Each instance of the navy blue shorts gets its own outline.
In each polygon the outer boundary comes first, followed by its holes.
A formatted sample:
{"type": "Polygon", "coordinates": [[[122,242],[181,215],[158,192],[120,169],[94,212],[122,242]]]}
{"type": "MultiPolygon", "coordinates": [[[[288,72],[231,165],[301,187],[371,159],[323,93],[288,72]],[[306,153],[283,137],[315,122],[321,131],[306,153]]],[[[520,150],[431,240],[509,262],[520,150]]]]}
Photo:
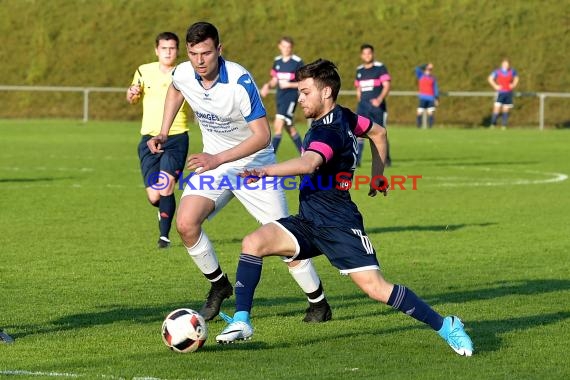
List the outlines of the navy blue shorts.
{"type": "Polygon", "coordinates": [[[161,171],[168,173],[177,179],[184,169],[189,145],[189,140],[187,132],[168,136],[167,141],[163,148],[164,152],[160,153],[152,154],[147,145],[147,141],[153,137],[149,135],[143,135],[138,146],[138,153],[140,161],[141,171],[145,187],[149,187],[158,181],[159,177],[157,173],[161,171]]]}
{"type": "Polygon", "coordinates": [[[335,268],[340,269],[341,275],[366,270],[378,270],[380,266],[377,259],[376,254],[371,242],[361,226],[355,228],[341,227],[318,227],[298,216],[290,216],[273,222],[288,232],[296,242],[297,247],[296,255],[289,259],[307,259],[324,254],[335,268]]]}
{"type": "Polygon", "coordinates": [[[294,113],[296,108],[298,97],[297,91],[293,91],[289,93],[278,94],[276,101],[277,110],[276,117],[281,119],[285,121],[287,125],[292,125],[294,118],[294,113]]]}
{"type": "Polygon", "coordinates": [[[499,105],[507,107],[513,107],[513,93],[511,92],[498,92],[495,101],[495,105],[499,105]]]}
{"type": "Polygon", "coordinates": [[[371,119],[374,123],[378,124],[386,128],[386,118],[387,114],[386,110],[381,107],[375,107],[368,101],[361,101],[358,105],[357,110],[357,114],[371,119]]]}
{"type": "Polygon", "coordinates": [[[435,109],[435,100],[424,99],[420,98],[419,101],[418,110],[425,110],[434,111],[435,109]]]}

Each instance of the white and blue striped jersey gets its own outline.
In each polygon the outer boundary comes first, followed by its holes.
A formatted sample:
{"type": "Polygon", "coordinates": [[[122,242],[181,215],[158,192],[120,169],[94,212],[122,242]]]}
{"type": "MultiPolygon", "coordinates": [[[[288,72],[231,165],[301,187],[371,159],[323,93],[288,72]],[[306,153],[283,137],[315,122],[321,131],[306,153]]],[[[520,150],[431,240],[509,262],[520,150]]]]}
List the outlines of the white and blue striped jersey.
{"type": "MultiPolygon", "coordinates": [[[[180,91],[194,112],[199,124],[202,133],[203,151],[210,154],[216,154],[234,147],[252,135],[247,123],[260,118],[266,116],[266,111],[261,100],[257,87],[250,73],[240,65],[231,61],[227,61],[219,57],[219,77],[215,85],[206,91],[201,83],[201,78],[194,70],[190,62],[180,63],[173,72],[173,86],[180,91]]],[[[273,163],[275,158],[272,146],[269,146],[249,156],[231,163],[232,166],[263,165],[273,163]]]]}

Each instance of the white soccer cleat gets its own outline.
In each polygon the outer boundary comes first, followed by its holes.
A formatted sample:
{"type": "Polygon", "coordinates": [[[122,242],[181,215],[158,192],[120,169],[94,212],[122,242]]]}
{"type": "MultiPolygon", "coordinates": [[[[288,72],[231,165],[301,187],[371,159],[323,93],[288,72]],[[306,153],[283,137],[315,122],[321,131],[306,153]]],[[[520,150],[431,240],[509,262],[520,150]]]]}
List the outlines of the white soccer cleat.
{"type": "Polygon", "coordinates": [[[217,343],[222,344],[227,344],[242,340],[248,340],[252,338],[253,332],[253,327],[249,323],[241,321],[236,321],[230,323],[216,338],[217,343]]]}

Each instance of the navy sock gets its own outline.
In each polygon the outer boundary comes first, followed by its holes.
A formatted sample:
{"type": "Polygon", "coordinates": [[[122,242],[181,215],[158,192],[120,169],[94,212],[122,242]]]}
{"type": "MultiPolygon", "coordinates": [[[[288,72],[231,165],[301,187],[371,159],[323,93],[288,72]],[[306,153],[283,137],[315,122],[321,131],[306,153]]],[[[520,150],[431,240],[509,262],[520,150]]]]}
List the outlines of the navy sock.
{"type": "Polygon", "coordinates": [[[280,144],[282,136],[280,135],[274,135],[273,140],[272,138],[272,143],[274,150],[275,153],[277,153],[278,148],[280,144]]]}
{"type": "Polygon", "coordinates": [[[434,120],[434,116],[433,115],[429,115],[428,118],[428,124],[429,128],[432,128],[434,120]]]}
{"type": "Polygon", "coordinates": [[[301,136],[298,134],[294,135],[296,136],[292,136],[292,139],[296,146],[298,151],[301,153],[302,147],[302,143],[301,136]]]}
{"type": "Polygon", "coordinates": [[[238,263],[236,278],[236,282],[234,287],[236,300],[236,312],[243,311],[250,312],[252,307],[254,292],[260,280],[262,269],[262,258],[244,253],[241,253],[238,263]]]}
{"type": "Polygon", "coordinates": [[[360,139],[358,141],[358,145],[357,162],[357,166],[360,166],[363,154],[364,146],[364,140],[360,139]]]}
{"type": "Polygon", "coordinates": [[[417,115],[417,127],[420,128],[422,127],[423,115],[419,114],[421,115],[417,115]]]}
{"type": "Polygon", "coordinates": [[[394,288],[390,296],[387,304],[398,310],[399,310],[421,322],[428,324],[436,331],[440,330],[443,324],[443,317],[436,312],[412,291],[401,285],[394,285],[394,288]]]}
{"type": "Polygon", "coordinates": [[[498,116],[498,113],[493,113],[492,115],[491,124],[492,126],[496,125],[497,120],[498,116]]]}
{"type": "Polygon", "coordinates": [[[160,216],[159,225],[160,235],[168,238],[172,223],[176,207],[176,203],[174,194],[166,196],[160,196],[159,207],[160,216]]]}
{"type": "Polygon", "coordinates": [[[502,124],[503,126],[507,126],[507,125],[509,114],[508,112],[503,112],[502,115],[502,124]]]}

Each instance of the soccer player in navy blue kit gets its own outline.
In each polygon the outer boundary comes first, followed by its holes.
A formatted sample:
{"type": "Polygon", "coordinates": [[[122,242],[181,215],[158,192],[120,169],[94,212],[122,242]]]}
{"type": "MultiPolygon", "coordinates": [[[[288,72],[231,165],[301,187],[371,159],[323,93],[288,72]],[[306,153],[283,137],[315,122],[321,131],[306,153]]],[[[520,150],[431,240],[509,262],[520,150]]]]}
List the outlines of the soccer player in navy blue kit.
{"type": "MultiPolygon", "coordinates": [[[[367,117],[376,123],[386,127],[387,117],[387,110],[386,99],[389,93],[391,84],[391,77],[385,65],[374,58],[374,47],[368,44],[364,44],[360,47],[362,64],[357,67],[356,77],[354,84],[356,88],[358,101],[357,114],[367,117]]],[[[358,139],[358,146],[357,166],[360,166],[361,162],[364,144],[364,139],[358,139]]],[[[391,166],[391,158],[388,144],[387,161],[387,166],[391,166]]]]}
{"type": "Polygon", "coordinates": [[[381,275],[374,248],[364,229],[362,216],[347,191],[356,166],[357,136],[364,136],[370,140],[372,157],[372,177],[369,194],[374,197],[379,191],[387,195],[387,188],[381,181],[386,159],[387,133],[385,128],[337,104],[336,100],[340,87],[340,77],[333,62],[320,59],[299,69],[296,74],[300,93],[299,100],[305,117],[314,119],[303,143],[304,151],[302,157],[267,166],[247,169],[242,173],[253,181],[266,176],[304,176],[299,196],[300,204],[298,215],[286,217],[265,225],[243,239],[242,250],[237,270],[235,291],[236,299],[236,311],[233,317],[222,315],[230,324],[215,339],[221,344],[252,338],[253,331],[249,315],[252,307],[254,292],[261,276],[263,257],[273,255],[284,256],[290,259],[308,258],[324,254],[341,273],[350,276],[357,286],[372,299],[385,303],[430,326],[459,354],[469,356],[473,353],[472,343],[459,318],[452,316],[443,318],[406,286],[390,284],[381,275]],[[328,183],[327,179],[333,179],[333,186],[321,186],[328,183]]]}
{"type": "Polygon", "coordinates": [[[290,37],[284,35],[279,42],[278,47],[281,54],[275,58],[271,71],[271,80],[263,85],[260,92],[262,97],[266,97],[271,88],[277,88],[276,101],[277,112],[275,117],[274,126],[274,135],[272,139],[272,144],[276,154],[281,141],[283,128],[287,131],[300,153],[301,153],[302,138],[294,126],[294,114],[298,98],[297,85],[295,81],[295,71],[304,64],[301,58],[293,53],[294,40],[290,37]]]}
{"type": "Polygon", "coordinates": [[[499,69],[494,70],[488,78],[489,83],[497,92],[493,109],[491,124],[491,128],[495,128],[499,112],[502,112],[502,130],[506,129],[509,115],[509,111],[513,106],[513,89],[518,85],[519,79],[517,71],[510,67],[510,61],[506,58],[504,58],[499,69]]]}
{"type": "Polygon", "coordinates": [[[415,68],[416,77],[418,81],[418,92],[419,104],[417,110],[417,127],[421,129],[422,125],[423,114],[427,111],[428,123],[428,127],[432,128],[434,120],[434,113],[439,101],[439,91],[437,81],[433,74],[433,63],[428,63],[415,68]]]}

